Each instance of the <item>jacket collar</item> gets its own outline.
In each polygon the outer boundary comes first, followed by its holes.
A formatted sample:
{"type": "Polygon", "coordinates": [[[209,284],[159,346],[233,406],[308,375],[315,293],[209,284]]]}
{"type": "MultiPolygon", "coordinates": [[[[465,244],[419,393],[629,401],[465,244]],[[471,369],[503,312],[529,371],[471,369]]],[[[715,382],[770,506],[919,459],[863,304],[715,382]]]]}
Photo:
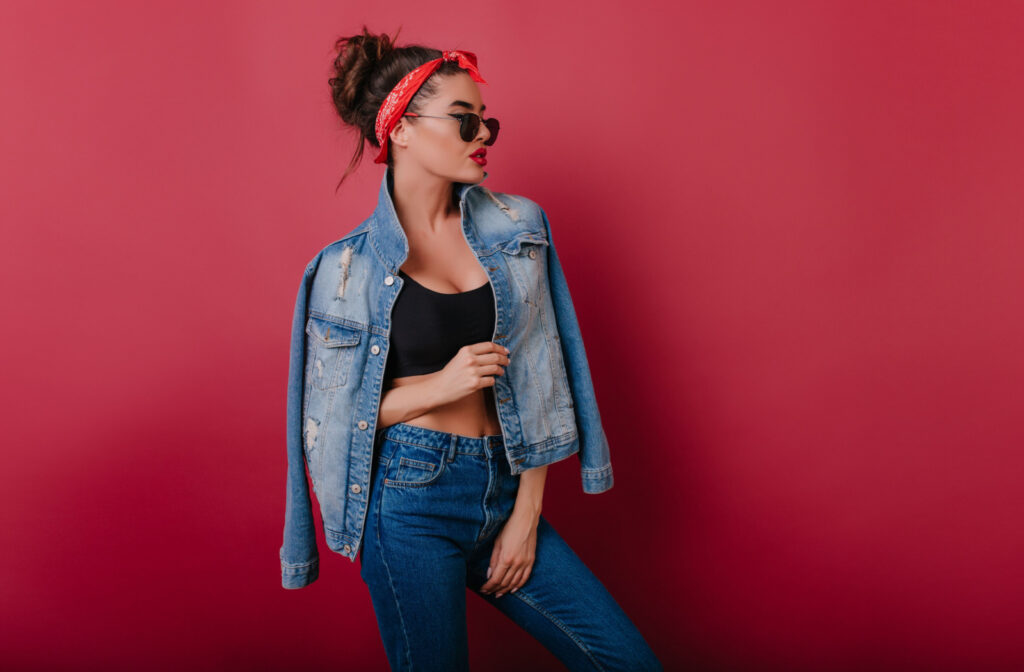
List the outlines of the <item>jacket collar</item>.
{"type": "MultiPolygon", "coordinates": [[[[372,217],[372,222],[369,233],[371,241],[378,254],[392,274],[397,274],[398,269],[408,256],[409,250],[407,237],[399,221],[392,197],[393,181],[391,169],[387,167],[381,181],[378,198],[378,203],[372,217]]],[[[454,183],[453,188],[460,203],[460,208],[465,212],[465,201],[472,188],[482,183],[489,174],[485,170],[482,179],[476,183],[454,183]]]]}

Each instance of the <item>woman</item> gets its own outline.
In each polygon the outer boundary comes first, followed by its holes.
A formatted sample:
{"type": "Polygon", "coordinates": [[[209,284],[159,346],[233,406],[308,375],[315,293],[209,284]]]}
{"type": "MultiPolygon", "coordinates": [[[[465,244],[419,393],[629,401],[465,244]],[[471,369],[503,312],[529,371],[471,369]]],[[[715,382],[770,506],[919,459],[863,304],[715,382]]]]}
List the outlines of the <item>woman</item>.
{"type": "MultiPolygon", "coordinates": [[[[301,415],[296,394],[289,406],[297,427],[302,416],[305,453],[322,510],[329,545],[349,557],[358,549],[361,576],[368,587],[391,669],[468,670],[465,588],[469,587],[535,637],[571,670],[653,670],[662,668],[642,636],[602,584],[540,514],[548,463],[579,453],[586,492],[599,492],[611,487],[611,470],[574,317],[543,215],[520,199],[521,212],[482,186],[487,149],[497,138],[498,122],[487,118],[477,82],[484,83],[473,53],[394,45],[392,38],[362,34],[339,40],[332,87],[336,109],[379,152],[375,162],[388,164],[377,213],[334,246],[330,262],[318,257],[307,269],[306,295],[300,292],[294,333],[304,346],[293,350],[292,372],[303,371],[301,415]],[[358,443],[374,433],[365,492],[358,443]],[[376,406],[376,426],[363,418],[376,406]],[[335,434],[328,444],[327,418],[335,434]],[[522,352],[532,361],[512,362],[522,352]],[[345,506],[325,508],[344,497],[345,506]]],[[[316,578],[315,543],[303,505],[305,478],[291,462],[289,510],[282,560],[286,587],[301,587],[316,578]]],[[[362,138],[349,170],[362,156],[362,138]]]]}

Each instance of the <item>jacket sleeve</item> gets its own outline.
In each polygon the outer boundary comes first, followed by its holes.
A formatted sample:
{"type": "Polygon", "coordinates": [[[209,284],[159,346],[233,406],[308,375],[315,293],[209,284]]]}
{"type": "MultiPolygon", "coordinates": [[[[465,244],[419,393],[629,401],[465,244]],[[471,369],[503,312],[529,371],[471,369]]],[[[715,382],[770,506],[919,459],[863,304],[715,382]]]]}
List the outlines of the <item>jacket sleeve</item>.
{"type": "Polygon", "coordinates": [[[558,257],[547,214],[540,208],[548,240],[547,265],[550,291],[564,360],[572,393],[577,426],[580,436],[580,448],[578,456],[581,463],[582,486],[585,493],[594,494],[606,491],[613,486],[613,475],[608,442],[603,429],[582,337],[566,278],[558,257]]]}
{"type": "Polygon", "coordinates": [[[320,256],[319,255],[307,265],[297,296],[292,323],[287,395],[287,409],[286,418],[287,476],[283,543],[279,552],[282,575],[282,586],[287,589],[303,588],[318,578],[319,560],[312,506],[307,477],[307,468],[302,433],[302,416],[306,346],[305,331],[309,294],[320,256]]]}

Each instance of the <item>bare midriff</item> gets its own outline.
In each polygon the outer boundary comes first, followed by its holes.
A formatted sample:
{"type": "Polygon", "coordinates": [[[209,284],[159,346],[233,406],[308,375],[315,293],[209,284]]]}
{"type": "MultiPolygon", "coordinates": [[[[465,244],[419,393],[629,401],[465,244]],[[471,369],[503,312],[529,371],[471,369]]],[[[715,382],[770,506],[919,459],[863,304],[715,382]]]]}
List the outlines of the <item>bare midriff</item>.
{"type": "MultiPolygon", "coordinates": [[[[497,415],[492,385],[475,391],[455,401],[436,406],[427,412],[405,421],[404,424],[471,437],[479,437],[487,435],[501,435],[501,429],[497,415]]],[[[396,387],[421,381],[432,374],[425,374],[392,378],[389,387],[396,387]]]]}

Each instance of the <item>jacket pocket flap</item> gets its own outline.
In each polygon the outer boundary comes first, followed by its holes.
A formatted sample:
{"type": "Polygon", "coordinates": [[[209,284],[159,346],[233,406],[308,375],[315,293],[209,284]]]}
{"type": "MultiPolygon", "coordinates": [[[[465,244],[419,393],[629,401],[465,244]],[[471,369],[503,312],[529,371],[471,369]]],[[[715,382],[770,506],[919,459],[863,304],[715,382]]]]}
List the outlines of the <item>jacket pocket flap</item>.
{"type": "Polygon", "coordinates": [[[519,254],[522,245],[527,244],[547,245],[548,241],[544,236],[543,232],[526,232],[519,235],[515,238],[503,244],[499,249],[508,254],[519,254]]]}
{"type": "Polygon", "coordinates": [[[357,345],[360,341],[362,332],[358,329],[314,316],[310,316],[307,322],[306,333],[322,341],[325,347],[336,347],[357,345]]]}

